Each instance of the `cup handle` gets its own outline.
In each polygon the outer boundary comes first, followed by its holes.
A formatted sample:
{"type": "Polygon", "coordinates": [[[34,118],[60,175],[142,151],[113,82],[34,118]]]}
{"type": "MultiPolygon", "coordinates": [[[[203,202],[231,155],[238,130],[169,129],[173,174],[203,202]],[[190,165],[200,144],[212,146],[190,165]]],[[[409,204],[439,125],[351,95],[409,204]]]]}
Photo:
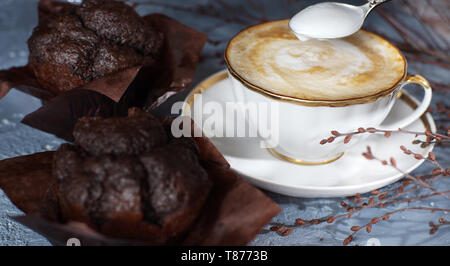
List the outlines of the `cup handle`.
{"type": "Polygon", "coordinates": [[[398,121],[385,125],[380,126],[381,129],[388,130],[395,130],[399,128],[403,128],[407,126],[421,117],[425,112],[428,108],[430,104],[432,96],[432,89],[428,81],[423,77],[419,75],[408,75],[401,86],[401,90],[405,86],[409,84],[417,84],[421,86],[424,90],[424,96],[422,101],[418,107],[409,115],[403,118],[398,121]]]}

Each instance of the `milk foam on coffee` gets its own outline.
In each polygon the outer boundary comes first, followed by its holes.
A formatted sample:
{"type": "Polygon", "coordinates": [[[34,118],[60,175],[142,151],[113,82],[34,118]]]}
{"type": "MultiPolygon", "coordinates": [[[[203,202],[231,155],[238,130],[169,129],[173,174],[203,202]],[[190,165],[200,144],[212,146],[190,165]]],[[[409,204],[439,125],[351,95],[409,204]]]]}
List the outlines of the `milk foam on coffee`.
{"type": "Polygon", "coordinates": [[[405,73],[405,61],[396,48],[380,37],[364,31],[359,31],[354,35],[340,39],[320,40],[312,39],[302,42],[289,30],[287,19],[258,25],[245,30],[232,39],[226,52],[226,58],[231,69],[246,81],[268,91],[281,95],[310,100],[342,100],[373,95],[393,87],[402,79],[405,73]]]}
{"type": "Polygon", "coordinates": [[[361,8],[350,8],[339,3],[327,2],[310,6],[302,10],[291,19],[289,26],[296,34],[300,40],[306,40],[310,38],[338,38],[350,35],[359,30],[364,20],[365,14],[361,8]]]}

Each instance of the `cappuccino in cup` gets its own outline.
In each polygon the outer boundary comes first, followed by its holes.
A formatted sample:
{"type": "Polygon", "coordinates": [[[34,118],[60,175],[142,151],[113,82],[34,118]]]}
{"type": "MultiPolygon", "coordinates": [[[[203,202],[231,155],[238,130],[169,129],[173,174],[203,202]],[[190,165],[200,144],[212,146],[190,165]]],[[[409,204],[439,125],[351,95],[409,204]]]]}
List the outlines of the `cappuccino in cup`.
{"type": "Polygon", "coordinates": [[[227,57],[230,67],[248,82],[274,93],[309,100],[342,100],[370,96],[391,88],[401,80],[405,74],[405,62],[403,57],[396,48],[380,37],[365,31],[360,31],[348,38],[322,40],[312,39],[302,42],[297,39],[295,35],[291,33],[287,25],[287,21],[278,21],[253,27],[241,33],[232,40],[227,50],[227,57]]]}
{"type": "MultiPolygon", "coordinates": [[[[337,39],[299,41],[289,29],[287,19],[265,23],[250,27],[237,34],[229,43],[225,53],[225,57],[236,100],[243,103],[278,102],[279,108],[278,143],[270,144],[270,151],[279,157],[296,163],[307,164],[319,164],[331,162],[342,156],[344,151],[351,146],[338,141],[322,146],[319,141],[331,135],[329,131],[349,132],[361,127],[378,127],[387,116],[401,88],[408,83],[417,83],[423,86],[426,93],[422,103],[412,114],[387,127],[395,129],[406,126],[420,117],[426,111],[431,99],[431,88],[423,77],[406,75],[406,59],[397,48],[378,35],[362,30],[349,37],[337,39]]],[[[257,119],[250,114],[249,123],[257,119]]]]}

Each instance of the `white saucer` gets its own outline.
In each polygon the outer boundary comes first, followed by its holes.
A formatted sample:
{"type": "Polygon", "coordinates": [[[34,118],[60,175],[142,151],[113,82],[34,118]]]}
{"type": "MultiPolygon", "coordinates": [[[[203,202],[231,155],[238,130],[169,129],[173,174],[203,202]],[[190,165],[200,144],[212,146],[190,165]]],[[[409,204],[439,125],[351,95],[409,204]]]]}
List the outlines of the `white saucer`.
{"type": "MultiPolygon", "coordinates": [[[[422,164],[424,160],[420,161],[402,153],[399,148],[402,144],[415,152],[425,155],[434,148],[431,146],[424,149],[411,143],[415,136],[403,134],[393,134],[389,139],[379,134],[373,134],[369,138],[353,147],[345,153],[343,157],[334,162],[325,165],[313,166],[299,165],[273,157],[268,151],[260,147],[260,139],[256,138],[219,137],[211,137],[211,140],[228,161],[232,168],[253,184],[264,189],[286,195],[300,197],[339,197],[353,195],[357,193],[364,193],[390,184],[402,178],[402,174],[389,166],[383,166],[380,162],[366,160],[361,154],[366,150],[366,146],[370,145],[375,156],[385,159],[392,157],[396,159],[398,167],[406,172],[410,172],[422,164]]],[[[185,101],[184,110],[184,115],[191,115],[185,107],[194,103],[194,94],[202,93],[202,106],[209,102],[214,101],[225,107],[225,102],[233,102],[234,100],[231,84],[227,77],[226,71],[221,71],[204,80],[189,94],[185,101]]],[[[404,91],[402,97],[397,100],[386,122],[397,117],[402,117],[411,112],[417,105],[418,101],[404,91]]],[[[428,129],[435,133],[436,127],[431,115],[427,113],[422,118],[404,129],[415,131],[424,131],[428,129]]],[[[202,116],[203,122],[208,116],[202,116]]],[[[194,121],[198,122],[194,116],[194,121]]]]}

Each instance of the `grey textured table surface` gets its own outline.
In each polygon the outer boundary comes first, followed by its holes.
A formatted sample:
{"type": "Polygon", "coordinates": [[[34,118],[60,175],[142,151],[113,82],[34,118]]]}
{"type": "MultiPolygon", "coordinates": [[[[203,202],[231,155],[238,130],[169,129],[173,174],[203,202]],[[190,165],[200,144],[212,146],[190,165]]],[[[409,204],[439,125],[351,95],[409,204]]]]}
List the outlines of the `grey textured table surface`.
{"type": "MultiPolygon", "coordinates": [[[[224,68],[222,54],[228,39],[248,25],[256,24],[262,15],[269,20],[287,18],[302,7],[318,1],[275,1],[265,0],[243,1],[218,1],[200,0],[196,1],[172,0],[142,1],[147,3],[136,7],[139,13],[144,14],[157,12],[166,14],[209,35],[209,40],[202,52],[202,59],[197,70],[194,84],[211,74],[224,68]]],[[[62,141],[51,135],[27,127],[19,122],[24,115],[38,108],[42,103],[37,99],[14,90],[0,101],[0,159],[43,151],[56,149],[62,141]]],[[[429,234],[428,221],[435,221],[440,217],[449,217],[448,213],[438,213],[434,214],[412,211],[395,215],[389,220],[376,225],[370,234],[361,231],[354,240],[355,244],[379,243],[383,245],[450,245],[450,227],[443,227],[434,235],[429,234]]],[[[37,21],[36,0],[0,0],[0,69],[26,64],[28,54],[26,41],[37,21]]],[[[333,224],[326,224],[298,229],[286,238],[268,230],[269,224],[249,245],[341,245],[343,240],[350,232],[350,226],[364,224],[372,217],[395,209],[391,207],[382,210],[378,209],[367,210],[349,219],[345,219],[333,224]]],[[[268,192],[266,193],[284,208],[281,213],[273,219],[272,223],[292,224],[297,217],[308,219],[319,218],[338,213],[343,209],[338,205],[342,199],[305,199],[288,197],[268,192]]],[[[21,214],[0,189],[0,245],[51,245],[46,239],[12,220],[8,217],[21,214]]],[[[449,70],[425,65],[420,68],[421,74],[445,84],[450,83],[449,70]]],[[[365,27],[371,26],[384,33],[388,38],[399,39],[398,35],[375,13],[370,15],[365,27]]],[[[436,147],[435,152],[445,168],[450,166],[450,148],[436,147]]],[[[449,200],[437,198],[420,201],[420,206],[431,206],[445,208],[450,208],[449,200]]],[[[433,102],[439,101],[448,106],[450,102],[447,92],[435,92],[433,102]]],[[[424,164],[413,172],[419,175],[430,171],[431,166],[424,164]]],[[[436,184],[436,188],[443,190],[450,187],[448,178],[436,184]]],[[[392,1],[384,8],[399,8],[392,1]]],[[[185,98],[185,93],[175,97],[171,102],[185,98]]],[[[344,1],[361,5],[364,1],[344,1]]],[[[419,72],[414,67],[410,67],[410,72],[419,72]]],[[[411,18],[409,23],[418,23],[411,18]]]]}

